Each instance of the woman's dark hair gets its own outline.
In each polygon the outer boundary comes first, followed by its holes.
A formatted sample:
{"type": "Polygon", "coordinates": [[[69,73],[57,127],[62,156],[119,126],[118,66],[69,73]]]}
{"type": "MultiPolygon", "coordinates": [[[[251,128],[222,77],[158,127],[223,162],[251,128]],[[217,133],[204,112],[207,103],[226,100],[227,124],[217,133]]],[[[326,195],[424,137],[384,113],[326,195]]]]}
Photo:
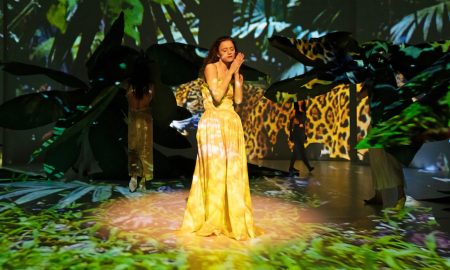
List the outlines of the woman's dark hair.
{"type": "Polygon", "coordinates": [[[235,53],[239,52],[238,51],[235,41],[229,36],[222,36],[218,38],[217,38],[209,49],[208,54],[203,63],[203,65],[201,69],[200,74],[203,74],[204,68],[205,70],[206,65],[217,62],[219,59],[218,54],[220,45],[223,41],[227,41],[228,40],[232,42],[235,48],[235,53]]]}
{"type": "Polygon", "coordinates": [[[145,94],[148,93],[153,84],[152,78],[151,63],[150,59],[143,53],[141,53],[134,62],[132,72],[129,79],[129,85],[132,89],[134,94],[137,99],[142,99],[145,94]]]}

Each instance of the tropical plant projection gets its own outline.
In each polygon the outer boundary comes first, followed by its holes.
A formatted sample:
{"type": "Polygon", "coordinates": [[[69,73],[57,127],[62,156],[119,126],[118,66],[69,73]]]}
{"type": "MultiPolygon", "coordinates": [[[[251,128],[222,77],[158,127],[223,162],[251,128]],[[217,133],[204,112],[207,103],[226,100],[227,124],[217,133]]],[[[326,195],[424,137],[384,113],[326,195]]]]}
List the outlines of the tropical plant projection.
{"type": "Polygon", "coordinates": [[[322,202],[316,198],[305,196],[303,191],[290,186],[285,179],[267,178],[255,180],[252,187],[255,193],[268,196],[264,201],[281,201],[270,206],[280,207],[278,212],[271,213],[273,225],[291,234],[291,239],[256,243],[249,248],[238,243],[218,241],[214,246],[206,244],[199,246],[192,244],[178,247],[172,240],[176,234],[164,230],[165,226],[152,226],[153,222],[163,222],[169,228],[180,221],[181,211],[174,206],[183,203],[185,194],[176,187],[182,184],[153,182],[149,196],[126,199],[114,198],[93,208],[83,203],[72,204],[64,209],[58,209],[46,203],[34,203],[22,208],[2,201],[0,229],[8,236],[0,238],[0,266],[6,269],[18,266],[37,269],[54,268],[83,268],[98,269],[106,267],[115,268],[125,266],[135,269],[202,269],[210,267],[231,267],[235,269],[258,269],[265,268],[298,267],[313,269],[322,269],[339,266],[343,268],[368,269],[386,268],[395,269],[415,268],[432,269],[447,269],[450,265],[449,256],[450,238],[440,231],[428,208],[408,207],[400,212],[384,211],[380,216],[372,217],[375,229],[361,229],[348,224],[314,223],[299,224],[292,216],[283,216],[283,211],[300,206],[305,210],[318,208],[322,202]]]}
{"type": "MultiPolygon", "coordinates": [[[[450,239],[431,210],[409,197],[405,209],[398,211],[389,208],[364,218],[370,225],[344,220],[329,222],[321,207],[330,205],[337,193],[329,192],[320,198],[310,186],[324,188],[316,179],[291,179],[276,171],[268,176],[249,176],[255,219],[267,233],[249,244],[220,239],[193,239],[177,235],[194,165],[189,159],[165,153],[193,147],[187,135],[192,135],[204,109],[200,89],[204,81],[198,77],[207,48],[218,35],[230,34],[246,56],[244,102],[234,109],[241,117],[249,159],[272,158],[293,146],[288,137],[288,122],[293,113],[293,102],[305,102],[307,106],[307,145],[319,157],[354,161],[353,149],[358,144],[357,160],[364,159],[364,148],[384,146],[394,153],[406,153],[399,157],[406,165],[420,145],[427,141],[449,138],[450,111],[448,42],[431,42],[448,39],[450,1],[386,0],[375,1],[225,0],[119,0],[83,1],[79,0],[5,1],[0,5],[2,52],[1,68],[12,75],[3,75],[0,111],[0,126],[15,134],[28,133],[27,141],[10,140],[2,146],[5,157],[14,156],[17,148],[29,147],[17,154],[29,157],[37,164],[43,163],[43,174],[38,177],[0,169],[0,268],[54,269],[201,269],[331,269],[450,269],[450,239]],[[155,181],[149,183],[147,192],[130,193],[122,181],[127,178],[127,106],[122,84],[133,72],[135,60],[147,58],[152,66],[158,91],[153,103],[155,156],[155,181]],[[388,103],[370,103],[374,93],[382,98],[396,96],[388,103]]],[[[4,159],[2,165],[14,165],[14,160],[4,159]]]]}
{"type": "MultiPolygon", "coordinates": [[[[46,152],[44,170],[49,178],[63,178],[65,173],[70,169],[74,169],[80,178],[84,175],[99,178],[126,177],[127,171],[123,163],[126,159],[126,123],[123,119],[128,106],[124,95],[120,95],[120,89],[119,84],[128,78],[139,68],[136,64],[140,59],[149,63],[154,60],[133,49],[121,45],[124,29],[124,16],[122,12],[102,42],[86,63],[90,85],[86,84],[81,80],[69,74],[39,67],[15,62],[3,63],[5,70],[16,75],[26,75],[42,73],[69,87],[77,87],[76,91],[48,91],[44,93],[37,93],[20,96],[5,103],[1,107],[2,112],[1,126],[14,129],[25,129],[40,126],[58,120],[49,138],[37,149],[32,153],[32,159],[46,152]],[[46,107],[46,113],[39,115],[39,111],[46,107]],[[82,161],[78,162],[80,156],[82,161]]],[[[155,140],[166,146],[167,141],[173,147],[189,147],[190,143],[169,126],[170,122],[176,118],[177,111],[174,97],[170,89],[163,84],[160,77],[156,76],[154,80],[158,93],[155,97],[155,104],[152,108],[155,114],[155,140]]],[[[160,74],[159,68],[156,61],[153,68],[155,74],[160,74]]],[[[182,114],[179,108],[178,115],[182,114]]],[[[151,50],[147,53],[151,55],[151,50]]]]}
{"type": "MultiPolygon", "coordinates": [[[[30,60],[34,63],[69,72],[86,81],[83,63],[100,43],[104,36],[104,30],[108,28],[123,9],[125,14],[124,41],[127,46],[146,48],[153,44],[169,42],[179,42],[202,47],[209,47],[209,41],[218,33],[229,33],[236,38],[251,65],[271,75],[273,81],[278,77],[282,79],[300,75],[308,71],[308,68],[299,62],[294,61],[279,51],[269,46],[268,38],[274,35],[280,35],[303,39],[314,38],[331,31],[350,28],[351,6],[345,3],[335,4],[324,1],[314,3],[291,0],[281,1],[241,0],[212,3],[208,1],[108,1],[46,1],[42,2],[30,1],[8,2],[8,35],[5,43],[12,55],[19,55],[12,60],[24,62],[30,60]],[[233,23],[216,24],[215,17],[216,12],[224,21],[228,20],[233,23]],[[29,24],[37,25],[36,30],[25,26],[29,24]],[[12,46],[19,42],[28,46],[12,46]]],[[[405,0],[397,4],[405,6],[404,10],[400,9],[392,10],[388,20],[383,14],[373,20],[373,24],[380,26],[366,39],[385,39],[397,42],[408,42],[412,40],[443,39],[447,30],[447,18],[449,1],[433,1],[429,3],[405,0]]],[[[325,98],[312,99],[308,111],[310,119],[314,119],[309,127],[307,144],[322,144],[322,151],[332,158],[349,159],[350,144],[336,145],[325,133],[332,134],[345,133],[347,138],[354,137],[359,138],[366,133],[369,120],[367,102],[364,98],[357,102],[357,134],[350,134],[349,126],[333,125],[327,121],[332,118],[340,119],[340,123],[350,122],[348,115],[350,111],[345,104],[342,111],[331,104],[349,101],[346,91],[339,90],[325,94],[325,98]],[[315,134],[311,131],[318,129],[323,131],[315,134]]],[[[11,98],[17,95],[61,88],[50,81],[39,80],[32,85],[25,80],[15,82],[15,89],[5,96],[11,98]]],[[[282,140],[284,145],[290,144],[284,138],[274,139],[272,135],[264,142],[248,143],[247,147],[250,151],[263,154],[254,155],[255,158],[269,157],[273,154],[263,149],[272,149],[275,142],[282,140]],[[261,145],[262,149],[250,149],[256,145],[261,145]]],[[[388,0],[375,3],[363,3],[374,9],[381,9],[392,4],[388,0]]],[[[262,112],[259,108],[244,114],[255,114],[252,118],[259,118],[262,112]]],[[[268,137],[263,134],[247,134],[247,138],[268,137]]],[[[277,110],[278,106],[271,103],[269,111],[277,110]]],[[[273,134],[285,133],[282,126],[273,134]]],[[[271,101],[261,100],[263,107],[271,101]]]]}
{"type": "MultiPolygon", "coordinates": [[[[9,101],[1,106],[2,113],[1,126],[13,129],[25,129],[40,126],[58,120],[51,137],[45,141],[41,147],[32,153],[32,159],[47,151],[44,167],[48,176],[52,178],[62,178],[69,168],[75,169],[78,175],[86,175],[98,178],[124,177],[128,173],[124,167],[125,153],[126,123],[121,119],[127,108],[125,96],[120,94],[118,85],[138,71],[137,61],[148,62],[154,74],[147,74],[152,77],[157,89],[152,108],[155,118],[155,140],[158,144],[174,148],[190,147],[188,141],[168,125],[175,119],[180,120],[191,115],[181,107],[176,109],[175,99],[167,85],[175,85],[196,79],[203,59],[197,55],[195,46],[172,43],[150,46],[144,54],[121,44],[124,32],[124,16],[122,12],[102,42],[86,63],[90,85],[75,77],[65,73],[16,62],[4,63],[4,70],[16,75],[44,74],[70,87],[79,87],[78,91],[53,91],[24,95],[9,101]],[[43,114],[39,112],[47,105],[47,112],[43,114]],[[110,141],[100,139],[108,134],[110,141]],[[79,155],[83,161],[79,164],[79,155]],[[49,105],[55,110],[50,111],[49,105]],[[110,155],[116,159],[110,159],[110,155]]],[[[265,75],[244,65],[241,70],[248,80],[254,80],[265,75]]]]}
{"type": "Polygon", "coordinates": [[[383,41],[369,41],[360,45],[353,39],[349,33],[342,32],[328,33],[324,37],[305,40],[296,40],[275,36],[270,40],[273,45],[305,64],[314,66],[314,69],[302,75],[272,84],[266,92],[267,97],[277,102],[296,101],[320,95],[343,83],[356,83],[365,82],[365,91],[369,94],[372,125],[376,128],[383,125],[385,121],[391,121],[395,128],[374,131],[358,145],[362,148],[386,146],[407,167],[421,144],[426,141],[425,137],[431,140],[433,136],[424,134],[434,134],[434,140],[447,139],[450,130],[449,121],[448,106],[446,97],[450,86],[447,61],[449,56],[448,49],[450,41],[444,41],[413,45],[396,45],[383,41]],[[418,114],[409,110],[409,114],[403,110],[410,105],[415,107],[420,105],[411,105],[415,101],[426,106],[421,112],[427,111],[430,120],[414,120],[418,114]],[[409,82],[399,87],[395,75],[401,73],[409,82]],[[399,116],[395,116],[403,111],[403,121],[399,121],[399,116]],[[378,139],[376,144],[372,135],[378,133],[378,139]],[[397,151],[400,146],[404,151],[397,151]]]}
{"type": "Polygon", "coordinates": [[[427,40],[429,35],[430,31],[435,31],[439,33],[445,32],[444,27],[448,27],[446,19],[448,16],[448,12],[450,8],[450,1],[434,1],[435,3],[429,6],[417,10],[412,13],[405,16],[398,22],[391,27],[390,31],[393,43],[406,43],[410,41],[412,36],[415,32],[422,32],[423,40],[427,40]]]}
{"type": "MultiPolygon", "coordinates": [[[[182,61],[178,68],[187,67],[176,74],[163,72],[161,81],[174,85],[194,79],[201,64],[203,50],[194,45],[201,44],[202,30],[199,19],[211,20],[210,16],[203,17],[202,5],[208,4],[195,1],[105,1],[91,2],[67,1],[38,3],[34,1],[24,2],[7,2],[8,9],[3,12],[8,20],[7,26],[9,34],[4,36],[5,46],[11,52],[21,51],[18,61],[26,57],[36,63],[44,63],[56,70],[45,70],[36,66],[24,66],[11,62],[7,68],[19,75],[26,75],[44,73],[53,80],[37,87],[19,81],[14,93],[6,93],[6,97],[21,96],[14,102],[4,104],[3,108],[18,108],[29,107],[34,102],[54,109],[33,112],[16,110],[17,118],[28,118],[28,122],[3,119],[13,129],[27,129],[56,121],[71,112],[86,110],[96,94],[84,95],[83,90],[67,91],[67,87],[86,88],[86,73],[81,73],[83,63],[87,57],[92,57],[104,38],[104,32],[119,13],[124,9],[124,41],[132,47],[150,45],[148,52],[153,53],[162,66],[174,61],[182,61]],[[154,45],[173,41],[190,43],[184,48],[176,44],[160,47],[154,45]],[[57,69],[79,75],[79,79],[68,76],[57,69]],[[62,87],[54,84],[54,80],[62,80],[68,85],[62,87]],[[27,24],[39,25],[37,29],[26,28],[27,24]],[[95,14],[87,19],[82,19],[88,13],[95,14]],[[28,46],[13,47],[20,42],[28,46]],[[72,104],[63,107],[60,102],[72,104]],[[43,123],[38,117],[46,118],[43,123]],[[43,21],[41,13],[46,13],[43,21]],[[52,111],[51,116],[45,115],[52,111]]],[[[270,51],[268,37],[279,34],[309,39],[333,30],[333,25],[344,22],[342,17],[346,11],[325,3],[315,6],[297,1],[234,1],[230,11],[229,3],[221,3],[217,8],[232,15],[234,23],[229,28],[230,33],[243,44],[243,48],[251,52],[249,60],[264,69],[266,64],[276,67],[282,77],[308,72],[307,68],[298,65],[284,66],[286,56],[274,54],[268,57],[270,51]],[[303,10],[311,10],[310,19],[296,15],[303,10]]],[[[357,134],[351,134],[349,127],[349,98],[347,86],[341,85],[334,91],[318,91],[324,95],[311,98],[308,102],[308,114],[310,122],[307,128],[308,144],[320,143],[323,151],[333,158],[350,159],[348,139],[356,135],[359,141],[366,134],[370,118],[368,114],[367,98],[357,96],[357,134]],[[334,140],[335,136],[340,136],[341,140],[334,140]]],[[[245,125],[247,148],[250,158],[264,158],[270,156],[276,144],[291,146],[287,139],[285,123],[292,112],[290,104],[276,104],[263,97],[265,85],[253,84],[247,86],[247,102],[238,109],[245,125]]],[[[438,1],[429,7],[412,1],[411,8],[417,16],[416,21],[411,21],[412,13],[396,14],[397,21],[385,31],[376,33],[377,37],[391,38],[397,41],[409,41],[419,29],[418,25],[422,23],[431,27],[422,37],[438,36],[445,32],[448,1],[438,1]],[[432,17],[436,25],[430,23],[432,17]]],[[[201,106],[201,101],[181,100],[177,96],[187,95],[186,91],[195,91],[195,86],[184,90],[176,91],[178,106],[187,106],[185,101],[201,106]]],[[[181,113],[180,109],[164,110],[165,125],[175,118],[176,111],[188,117],[188,112],[181,113]]],[[[164,136],[156,134],[156,139],[166,139],[166,146],[170,138],[180,138],[175,130],[168,127],[164,136]]],[[[123,128],[113,128],[117,140],[123,140],[123,128]]],[[[113,108],[106,114],[121,115],[125,113],[113,108]]],[[[60,175],[52,164],[45,169],[60,175]]],[[[57,126],[53,133],[56,137],[64,128],[57,126]]],[[[173,109],[175,100],[167,94],[168,99],[173,109]]],[[[190,98],[199,97],[198,93],[189,93],[190,98]]],[[[113,104],[123,104],[124,100],[115,100],[113,104]]],[[[85,170],[98,171],[98,168],[87,168],[85,163],[85,170]]],[[[197,113],[199,108],[192,108],[191,113],[197,113]]],[[[115,121],[124,127],[125,121],[115,121]]],[[[189,146],[186,141],[179,147],[189,146]]],[[[102,104],[98,98],[94,104],[102,104]]],[[[90,114],[93,119],[100,116],[90,114]]],[[[210,31],[205,25],[204,32],[210,31]]],[[[91,130],[97,130],[95,124],[91,130]]],[[[77,155],[73,155],[71,164],[77,155]]],[[[85,147],[85,152],[91,151],[85,147]]],[[[386,4],[381,0],[380,5],[386,4]]]]}

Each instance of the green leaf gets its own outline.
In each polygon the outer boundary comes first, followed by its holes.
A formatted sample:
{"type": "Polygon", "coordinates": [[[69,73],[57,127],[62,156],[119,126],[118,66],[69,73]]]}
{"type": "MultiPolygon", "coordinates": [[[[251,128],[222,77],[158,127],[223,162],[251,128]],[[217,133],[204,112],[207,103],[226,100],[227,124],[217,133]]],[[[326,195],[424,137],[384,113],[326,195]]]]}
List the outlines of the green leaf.
{"type": "Polygon", "coordinates": [[[43,59],[49,55],[50,53],[50,51],[54,43],[55,39],[53,36],[45,41],[38,44],[37,46],[33,48],[33,51],[30,56],[30,59],[38,58],[39,59],[43,59]]]}
{"type": "Polygon", "coordinates": [[[137,28],[142,24],[143,16],[143,12],[144,8],[140,0],[109,0],[106,2],[107,8],[107,12],[114,17],[117,17],[123,10],[125,19],[124,24],[124,33],[131,37],[135,40],[137,45],[141,44],[140,43],[140,34],[137,28]],[[124,9],[123,6],[127,6],[129,8],[124,9]]]}
{"type": "Polygon", "coordinates": [[[65,208],[66,206],[82,197],[82,196],[95,189],[95,186],[82,186],[73,191],[69,194],[63,199],[58,202],[56,206],[58,208],[65,208]]]}
{"type": "Polygon", "coordinates": [[[7,193],[0,196],[0,200],[6,199],[21,195],[37,191],[45,189],[48,189],[48,187],[37,187],[39,188],[24,189],[16,191],[10,192],[7,193]]]}
{"type": "Polygon", "coordinates": [[[172,8],[173,8],[175,4],[174,1],[175,0],[151,0],[154,2],[161,5],[167,5],[171,7],[172,8]]]}
{"type": "Polygon", "coordinates": [[[67,28],[67,22],[66,18],[67,10],[66,8],[67,4],[66,0],[59,0],[57,4],[52,4],[47,12],[46,16],[49,23],[57,28],[62,32],[60,33],[65,33],[67,28]]]}
{"type": "Polygon", "coordinates": [[[50,189],[42,190],[30,193],[26,195],[21,197],[14,202],[17,204],[23,204],[34,200],[39,199],[54,193],[64,190],[64,188],[59,188],[55,189],[50,189]]]}
{"type": "Polygon", "coordinates": [[[113,23],[108,33],[106,33],[104,37],[100,43],[92,54],[86,62],[86,66],[88,71],[88,77],[90,81],[96,80],[98,78],[94,77],[98,74],[98,68],[104,68],[102,59],[108,52],[121,46],[124,33],[124,15],[119,10],[120,15],[113,23]]]}
{"type": "Polygon", "coordinates": [[[106,200],[111,197],[112,191],[112,186],[110,185],[106,185],[108,186],[97,186],[93,193],[92,200],[93,202],[97,202],[106,200]]]}
{"type": "Polygon", "coordinates": [[[425,244],[427,248],[431,251],[435,251],[437,247],[436,240],[436,239],[433,233],[429,234],[428,234],[425,239],[425,244]]]}
{"type": "Polygon", "coordinates": [[[19,187],[28,188],[38,188],[42,187],[51,188],[73,188],[78,186],[68,182],[48,181],[26,181],[24,182],[18,182],[4,183],[0,184],[0,187],[14,187],[21,188],[19,187]]]}
{"type": "Polygon", "coordinates": [[[83,91],[69,91],[71,92],[53,90],[44,92],[34,93],[23,95],[12,99],[0,105],[0,126],[11,129],[20,130],[35,128],[54,122],[63,117],[70,112],[73,112],[73,101],[78,100],[83,91]]]}
{"type": "Polygon", "coordinates": [[[20,76],[35,75],[44,75],[52,79],[61,84],[76,88],[85,89],[89,87],[80,79],[70,74],[57,70],[55,70],[35,65],[19,62],[11,61],[13,62],[8,62],[2,63],[3,67],[3,70],[9,73],[20,76]]]}
{"type": "MultiPolygon", "coordinates": [[[[89,130],[92,124],[102,113],[120,89],[115,86],[111,86],[111,87],[103,89],[90,105],[88,110],[82,114],[75,124],[65,129],[64,128],[54,127],[54,134],[37,149],[32,154],[32,159],[33,159],[47,151],[46,162],[49,168],[51,168],[52,172],[65,172],[71,167],[78,157],[83,137],[89,130]],[[65,158],[61,158],[62,155],[65,158]]],[[[63,175],[57,174],[53,177],[62,177],[63,175]]]]}

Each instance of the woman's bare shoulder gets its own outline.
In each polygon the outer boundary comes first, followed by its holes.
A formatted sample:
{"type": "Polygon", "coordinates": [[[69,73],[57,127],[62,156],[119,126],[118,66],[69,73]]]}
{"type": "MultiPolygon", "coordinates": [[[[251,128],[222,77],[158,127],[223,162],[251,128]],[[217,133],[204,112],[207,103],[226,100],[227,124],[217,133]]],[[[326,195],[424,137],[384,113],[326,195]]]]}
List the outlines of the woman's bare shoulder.
{"type": "Polygon", "coordinates": [[[215,71],[216,69],[215,63],[210,63],[205,66],[205,71],[209,70],[210,71],[215,71]]]}
{"type": "Polygon", "coordinates": [[[214,78],[217,78],[218,74],[217,68],[216,67],[214,63],[210,63],[205,66],[204,74],[207,81],[214,78]]]}

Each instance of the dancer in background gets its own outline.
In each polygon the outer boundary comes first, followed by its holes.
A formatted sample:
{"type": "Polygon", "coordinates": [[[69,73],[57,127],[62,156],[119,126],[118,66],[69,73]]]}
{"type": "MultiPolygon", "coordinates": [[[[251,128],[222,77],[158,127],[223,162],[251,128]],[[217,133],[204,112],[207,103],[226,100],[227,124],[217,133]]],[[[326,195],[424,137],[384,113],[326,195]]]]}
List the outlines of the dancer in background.
{"type": "Polygon", "coordinates": [[[229,37],[225,36],[218,39],[214,42],[204,63],[204,75],[206,82],[201,89],[205,111],[199,122],[197,133],[198,152],[195,170],[181,230],[185,232],[193,232],[201,236],[220,235],[222,234],[237,240],[245,240],[256,236],[253,219],[247,167],[247,162],[243,129],[240,118],[232,105],[241,103],[243,98],[243,77],[238,70],[244,61],[244,55],[238,52],[234,41],[229,37]]]}
{"type": "Polygon", "coordinates": [[[310,164],[307,158],[304,145],[306,138],[305,132],[306,114],[306,101],[302,101],[301,106],[295,101],[294,106],[295,112],[293,116],[290,120],[289,133],[290,131],[289,138],[294,144],[293,150],[289,167],[289,176],[293,176],[300,171],[294,169],[295,161],[300,158],[304,163],[308,169],[309,172],[311,172],[315,169],[310,164]]]}
{"type": "Polygon", "coordinates": [[[128,101],[129,108],[128,113],[128,171],[131,178],[129,184],[129,189],[132,193],[138,189],[141,191],[146,191],[145,185],[146,181],[153,179],[153,120],[151,112],[151,103],[154,92],[154,84],[151,80],[151,74],[149,61],[144,57],[137,59],[135,66],[135,70],[128,81],[128,88],[126,96],[128,101]],[[137,180],[140,180],[139,185],[137,180]]]}

